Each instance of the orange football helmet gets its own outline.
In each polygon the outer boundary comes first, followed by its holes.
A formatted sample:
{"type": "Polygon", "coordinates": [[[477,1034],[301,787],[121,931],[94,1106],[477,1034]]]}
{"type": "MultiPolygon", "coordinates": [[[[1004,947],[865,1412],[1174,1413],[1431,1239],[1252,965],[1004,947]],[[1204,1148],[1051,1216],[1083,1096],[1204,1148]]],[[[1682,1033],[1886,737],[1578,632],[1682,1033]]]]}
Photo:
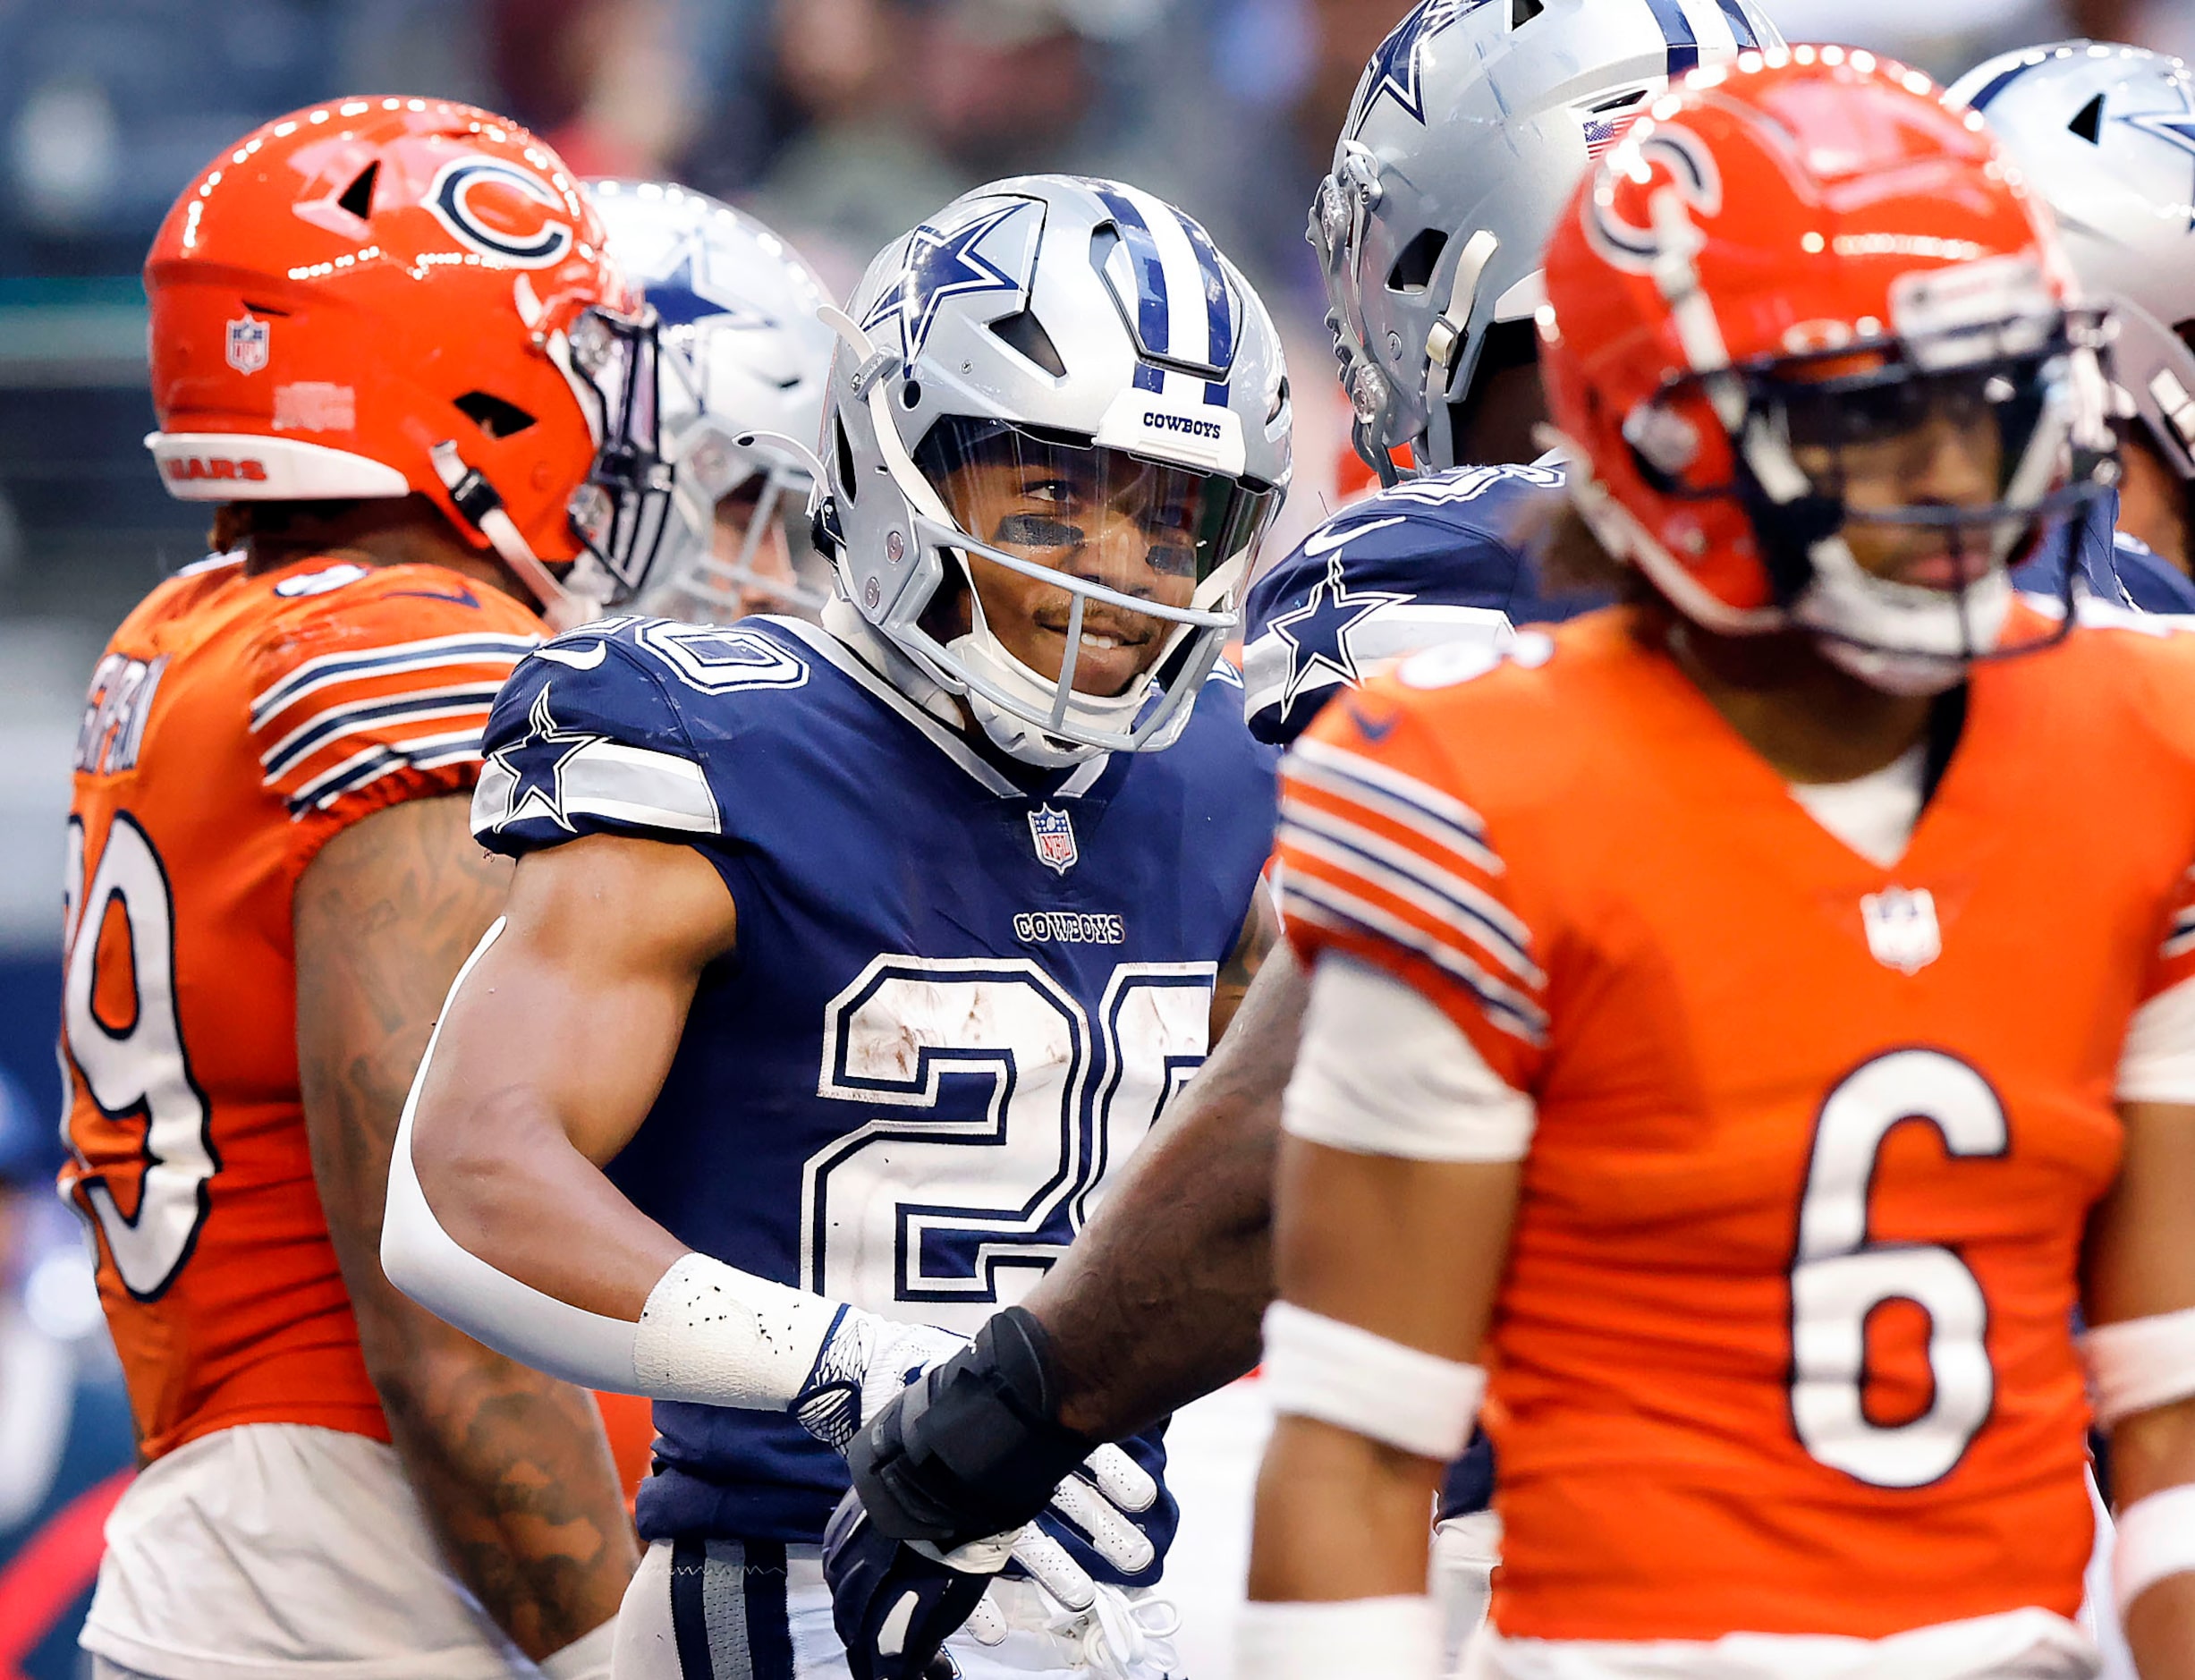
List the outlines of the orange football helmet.
{"type": "Polygon", "coordinates": [[[1547,252],[1541,366],[1551,413],[1572,455],[1572,494],[1603,542],[1701,626],[1725,633],[1809,630],[1826,655],[1878,686],[1923,693],[1951,685],[1972,658],[2020,650],[2003,644],[2013,594],[2007,570],[2053,522],[2077,516],[2111,478],[2100,322],[2081,308],[2051,222],[1972,113],[1945,109],[1927,77],[1860,50],[1801,47],[1742,54],[1733,64],[1699,71],[1659,101],[1581,182],[1547,252]],[[1946,420],[1995,445],[1995,500],[1969,506],[1917,493],[1887,509],[1846,496],[1848,481],[1946,420]],[[1862,526],[1897,527],[1943,552],[1928,583],[1874,575],[1858,564],[1847,536],[1862,526]]]}
{"type": "Polygon", "coordinates": [[[573,622],[639,589],[664,530],[672,477],[657,449],[654,322],[605,252],[603,231],[573,176],[551,149],[519,125],[464,104],[379,96],[331,101],[267,123],[214,160],[172,208],[146,264],[153,396],[160,429],[147,439],[171,494],[191,500],[316,500],[428,496],[473,547],[496,550],[558,622],[573,622]]]}

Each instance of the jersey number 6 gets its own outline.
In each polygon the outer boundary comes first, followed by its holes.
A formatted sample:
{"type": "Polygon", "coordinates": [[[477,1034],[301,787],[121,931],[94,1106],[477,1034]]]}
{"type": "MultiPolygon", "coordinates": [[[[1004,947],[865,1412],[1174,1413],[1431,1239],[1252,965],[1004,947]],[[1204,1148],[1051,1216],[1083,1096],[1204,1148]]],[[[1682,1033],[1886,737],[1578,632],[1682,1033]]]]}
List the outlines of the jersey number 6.
{"type": "MultiPolygon", "coordinates": [[[[150,1301],[165,1291],[187,1259],[209,1208],[208,1184],[217,1167],[210,1141],[208,1102],[191,1073],[182,1039],[174,984],[173,899],[165,870],[148,837],[127,812],[114,814],[89,889],[82,890],[85,842],[81,824],[72,821],[69,830],[67,926],[70,942],[64,980],[63,1027],[68,1054],[100,1114],[112,1123],[142,1124],[141,1170],[134,1212],[125,1214],[100,1169],[113,1156],[104,1154],[80,1180],[80,1190],[97,1219],[116,1273],[135,1298],[150,1301]],[[112,1024],[99,1014],[100,948],[110,904],[119,907],[135,1002],[123,1023],[112,1024]]],[[[77,1136],[71,1141],[81,1154],[91,1141],[77,1136]]]]}
{"type": "Polygon", "coordinates": [[[1828,1096],[1818,1118],[1800,1214],[1796,1255],[1791,1275],[1792,1354],[1791,1411],[1799,1439],[1814,1458],[1872,1486],[1911,1489],[1937,1481],[1955,1466],[1991,1412],[1995,1379],[1985,1344],[1987,1302],[1972,1270],[1947,1246],[1873,1241],[1868,1231],[1869,1191],[1878,1153],[1887,1133],[1905,1119],[1933,1124],[1953,1158],[2001,1157],[2009,1146],[2005,1115],[1994,1091],[1974,1069],[1941,1051],[1904,1049],[1874,1058],[1847,1076],[1828,1096]],[[1929,1317],[1928,1359],[1935,1391],[1927,1411],[1903,1423],[1882,1426],[1867,1418],[1863,1405],[1867,1320],[1877,1307],[1894,1299],[1916,1302],[1929,1317]]]}

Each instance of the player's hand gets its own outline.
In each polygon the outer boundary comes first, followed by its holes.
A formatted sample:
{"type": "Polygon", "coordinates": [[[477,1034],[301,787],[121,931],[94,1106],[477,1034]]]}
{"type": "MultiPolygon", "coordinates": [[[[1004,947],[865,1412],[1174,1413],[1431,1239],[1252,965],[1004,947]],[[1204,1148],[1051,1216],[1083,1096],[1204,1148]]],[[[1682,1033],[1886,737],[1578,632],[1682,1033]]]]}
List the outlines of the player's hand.
{"type": "Polygon", "coordinates": [[[823,1561],[833,1598],[833,1617],[855,1680],[951,1680],[957,1667],[941,1652],[944,1641],[975,1613],[1005,1555],[1003,1548],[984,1548],[976,1557],[955,1557],[964,1569],[930,1551],[889,1539],[878,1532],[851,1490],[841,1501],[825,1532],[823,1561]]]}
{"type": "MultiPolygon", "coordinates": [[[[987,1322],[975,1339],[868,1415],[846,1450],[856,1490],[879,1532],[891,1539],[927,1544],[944,1555],[996,1535],[1015,1535],[1014,1556],[1064,1604],[1079,1610],[1090,1603],[1087,1573],[1075,1565],[1080,1583],[1023,1554],[1043,1548],[1017,1537],[1041,1515],[1062,1523],[1112,1569],[1132,1580],[1157,1564],[1161,1542],[1149,1530],[1155,1523],[1170,1531],[1173,1515],[1154,1478],[1117,1447],[1099,1444],[1058,1423],[1052,1412],[1043,1328],[1024,1309],[1008,1308],[987,1322]]],[[[1039,1531],[1038,1536],[1066,1560],[1067,1549],[1039,1531]]]]}
{"type": "Polygon", "coordinates": [[[886,1404],[925,1371],[969,1345],[964,1336],[930,1326],[905,1323],[847,1305],[823,1344],[814,1369],[790,1410],[809,1434],[843,1454],[860,1430],[886,1404]]]}

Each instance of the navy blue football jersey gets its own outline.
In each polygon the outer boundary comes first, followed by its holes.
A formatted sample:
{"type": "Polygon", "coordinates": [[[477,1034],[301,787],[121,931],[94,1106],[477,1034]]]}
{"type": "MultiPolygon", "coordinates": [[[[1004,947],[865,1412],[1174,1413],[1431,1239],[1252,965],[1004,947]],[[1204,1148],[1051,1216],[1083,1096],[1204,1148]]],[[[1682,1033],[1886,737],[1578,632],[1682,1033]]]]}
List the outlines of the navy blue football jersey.
{"type": "Polygon", "coordinates": [[[2081,521],[2064,522],[2046,535],[2035,556],[2013,572],[2014,583],[2025,591],[2063,599],[2068,566],[2077,568],[2077,585],[2092,598],[2111,605],[2152,614],[2195,615],[2195,583],[2136,539],[2114,530],[2118,508],[2115,494],[2092,500],[2081,521]]]}
{"type": "Polygon", "coordinates": [[[1482,636],[1490,647],[1513,625],[1555,622],[1607,603],[1600,594],[1547,595],[1526,547],[1527,532],[1564,493],[1562,464],[1547,459],[1531,465],[1465,467],[1404,481],[1343,508],[1251,585],[1246,606],[1244,670],[1250,726],[1262,741],[1292,742],[1335,693],[1360,682],[1370,666],[1437,642],[1482,636]]]}
{"type": "MultiPolygon", "coordinates": [[[[483,844],[515,855],[595,832],[634,835],[694,846],[716,868],[736,902],[737,953],[705,971],[662,1093],[608,1175],[634,1204],[696,1250],[746,1271],[868,1309],[970,1333],[999,1305],[1018,1300],[1087,1220],[1113,1175],[1205,1056],[1213,986],[1250,913],[1275,825],[1276,756],[1246,734],[1237,674],[1216,669],[1177,743],[1160,753],[1103,755],[1065,771],[1041,771],[996,755],[907,699],[849,645],[818,627],[774,618],[716,628],[627,617],[567,632],[522,662],[497,699],[472,816],[483,844]]],[[[658,1403],[657,1469],[639,1496],[641,1533],[817,1542],[848,1480],[842,1460],[784,1414],[658,1403]]],[[[1130,1447],[1154,1469],[1163,1463],[1154,1438],[1130,1447]]]]}
{"type": "MultiPolygon", "coordinates": [[[[1250,726],[1260,739],[1286,745],[1304,730],[1335,692],[1359,683],[1369,666],[1436,643],[1479,636],[1492,647],[1508,627],[1559,621],[1607,603],[1603,595],[1546,591],[1524,538],[1564,489],[1564,466],[1551,457],[1529,466],[1465,467],[1403,482],[1343,508],[1253,583],[1247,600],[1244,666],[1250,726]]],[[[2195,615],[2195,584],[2135,539],[2114,530],[2115,496],[2092,502],[2082,520],[2060,524],[2046,535],[2036,555],[2013,573],[2017,587],[2045,597],[2063,598],[2068,568],[2075,568],[2077,590],[2106,603],[2148,613],[2195,615]]]]}

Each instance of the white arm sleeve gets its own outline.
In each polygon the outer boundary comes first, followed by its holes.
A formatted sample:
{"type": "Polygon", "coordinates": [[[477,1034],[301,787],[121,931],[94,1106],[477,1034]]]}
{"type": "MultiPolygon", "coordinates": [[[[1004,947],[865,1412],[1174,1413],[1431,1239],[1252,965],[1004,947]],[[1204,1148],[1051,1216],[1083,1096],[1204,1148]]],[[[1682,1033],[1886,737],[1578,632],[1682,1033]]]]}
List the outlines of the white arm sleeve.
{"type": "Polygon", "coordinates": [[[2119,1100],[2195,1105],[2195,979],[2191,977],[2146,1002],[2136,1011],[2130,1023],[2120,1062],[2115,1093],[2119,1100]]]}
{"type": "MultiPolygon", "coordinates": [[[[463,1332],[526,1364],[572,1382],[599,1389],[758,1409],[784,1409],[800,1395],[839,1318],[852,1309],[742,1272],[696,1252],[684,1255],[655,1284],[638,1323],[588,1311],[513,1278],[462,1246],[441,1226],[418,1176],[411,1155],[417,1106],[448,1011],[445,1004],[405,1106],[394,1150],[381,1243],[383,1269],[394,1286],[463,1332]]],[[[458,973],[452,988],[453,999],[505,926],[499,918],[458,973]]]]}
{"type": "Polygon", "coordinates": [[[1503,1082],[1459,1027],[1417,989],[1375,967],[1329,951],[1315,963],[1298,1062],[1284,1099],[1283,1126],[1290,1134],[1340,1150],[1431,1161],[1502,1163],[1525,1155],[1536,1121],[1532,1100],[1503,1082]]]}

